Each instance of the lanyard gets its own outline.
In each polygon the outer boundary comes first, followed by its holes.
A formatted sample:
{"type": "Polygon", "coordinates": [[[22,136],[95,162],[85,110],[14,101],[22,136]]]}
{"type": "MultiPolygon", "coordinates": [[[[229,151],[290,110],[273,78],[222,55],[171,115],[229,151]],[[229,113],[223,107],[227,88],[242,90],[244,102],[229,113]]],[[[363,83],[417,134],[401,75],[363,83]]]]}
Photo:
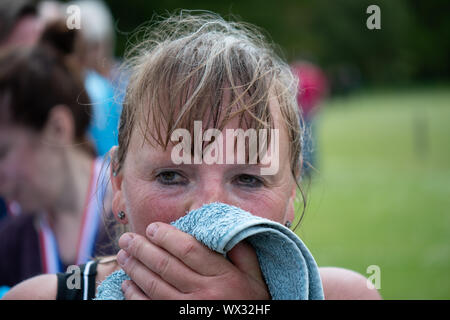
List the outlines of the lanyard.
{"type": "MultiPolygon", "coordinates": [[[[99,175],[101,165],[100,161],[94,161],[92,165],[90,181],[84,207],[81,226],[79,232],[77,247],[76,264],[79,265],[85,263],[92,257],[95,245],[95,241],[100,220],[100,214],[101,202],[99,198],[96,194],[96,181],[99,175]]],[[[51,227],[45,215],[41,215],[39,222],[38,229],[43,273],[53,273],[64,272],[62,263],[59,254],[57,242],[51,227]]]]}

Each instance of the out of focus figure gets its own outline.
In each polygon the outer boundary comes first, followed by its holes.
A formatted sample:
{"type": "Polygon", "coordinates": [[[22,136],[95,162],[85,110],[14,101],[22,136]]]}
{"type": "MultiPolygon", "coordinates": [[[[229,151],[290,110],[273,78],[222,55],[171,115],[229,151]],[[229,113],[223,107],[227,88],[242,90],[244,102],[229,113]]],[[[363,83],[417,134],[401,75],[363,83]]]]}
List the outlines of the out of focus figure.
{"type": "Polygon", "coordinates": [[[114,22],[111,12],[104,2],[97,0],[82,0],[72,1],[66,4],[51,0],[40,2],[39,9],[39,14],[42,21],[50,23],[56,20],[65,20],[69,18],[67,8],[76,6],[80,21],[79,37],[75,52],[81,66],[85,87],[90,98],[92,106],[93,115],[89,131],[90,137],[94,143],[97,153],[102,156],[106,154],[113,145],[117,145],[117,133],[119,120],[122,107],[122,102],[128,81],[127,74],[120,70],[120,63],[114,58],[115,37],[114,22]]]}
{"type": "Polygon", "coordinates": [[[29,0],[2,0],[0,3],[0,48],[11,46],[23,45],[28,46],[35,44],[41,34],[42,28],[42,24],[38,16],[35,1],[29,0]]]}
{"type": "Polygon", "coordinates": [[[294,74],[299,80],[299,89],[297,97],[297,101],[303,118],[304,140],[302,151],[303,161],[303,175],[307,177],[311,177],[312,173],[316,166],[317,150],[315,135],[315,124],[314,117],[320,107],[322,102],[329,92],[329,86],[327,78],[324,72],[317,66],[311,62],[299,61],[291,64],[291,68],[294,74]]]}
{"type": "Polygon", "coordinates": [[[119,69],[119,64],[114,57],[115,38],[114,21],[109,9],[101,0],[80,0],[71,2],[67,5],[74,5],[79,8],[81,24],[80,28],[81,38],[77,53],[81,63],[85,69],[85,85],[92,102],[93,112],[93,119],[89,131],[94,142],[99,155],[103,155],[107,153],[113,145],[117,145],[117,136],[119,119],[122,108],[122,102],[127,82],[126,76],[119,69]]]}
{"type": "MultiPolygon", "coordinates": [[[[0,0],[0,49],[12,46],[31,46],[35,44],[41,33],[43,25],[38,17],[36,3],[32,0],[0,0]]],[[[0,220],[8,216],[12,216],[16,214],[15,208],[19,205],[16,203],[8,203],[0,197],[0,220]]]]}
{"type": "Polygon", "coordinates": [[[0,286],[10,286],[37,274],[64,271],[68,265],[83,263],[97,254],[108,254],[114,251],[101,245],[110,242],[104,231],[102,220],[103,212],[111,210],[102,205],[108,191],[108,185],[103,177],[103,159],[97,158],[94,148],[88,138],[88,131],[92,112],[89,98],[84,88],[79,66],[73,52],[77,32],[73,30],[68,30],[64,24],[53,24],[44,31],[38,44],[32,47],[10,47],[0,51],[0,195],[9,203],[18,203],[22,211],[19,216],[5,218],[0,223],[0,286]]]}

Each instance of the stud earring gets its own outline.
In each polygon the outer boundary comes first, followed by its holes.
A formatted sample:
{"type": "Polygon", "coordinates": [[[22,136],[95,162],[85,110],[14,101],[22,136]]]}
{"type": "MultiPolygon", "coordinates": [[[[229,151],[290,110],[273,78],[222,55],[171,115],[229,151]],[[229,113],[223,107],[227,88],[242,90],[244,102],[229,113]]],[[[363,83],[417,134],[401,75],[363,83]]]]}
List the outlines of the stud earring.
{"type": "Polygon", "coordinates": [[[122,211],[121,210],[118,214],[118,218],[121,220],[123,220],[125,217],[125,213],[122,211]]]}
{"type": "Polygon", "coordinates": [[[292,223],[289,221],[286,221],[285,225],[288,229],[289,228],[292,226],[292,223]]]}

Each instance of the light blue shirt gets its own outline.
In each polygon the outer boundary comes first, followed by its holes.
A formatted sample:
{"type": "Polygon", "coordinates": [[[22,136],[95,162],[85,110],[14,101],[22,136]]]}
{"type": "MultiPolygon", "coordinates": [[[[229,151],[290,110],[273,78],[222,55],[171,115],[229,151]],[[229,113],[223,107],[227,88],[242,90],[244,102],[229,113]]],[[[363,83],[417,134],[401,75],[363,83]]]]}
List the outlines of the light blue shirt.
{"type": "Polygon", "coordinates": [[[99,156],[102,156],[108,152],[111,147],[118,144],[118,128],[122,106],[122,96],[116,95],[113,86],[108,79],[93,71],[88,71],[85,80],[85,86],[91,101],[93,113],[91,123],[89,129],[89,133],[96,147],[99,156]]]}
{"type": "Polygon", "coordinates": [[[4,286],[0,286],[0,299],[9,291],[10,287],[4,286]]]}

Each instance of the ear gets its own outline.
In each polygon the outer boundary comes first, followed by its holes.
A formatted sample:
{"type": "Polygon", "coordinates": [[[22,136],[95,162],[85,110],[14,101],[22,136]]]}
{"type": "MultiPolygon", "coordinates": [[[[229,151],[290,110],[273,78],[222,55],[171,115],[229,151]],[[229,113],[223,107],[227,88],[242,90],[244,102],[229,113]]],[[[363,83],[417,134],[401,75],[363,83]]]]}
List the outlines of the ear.
{"type": "Polygon", "coordinates": [[[286,219],[292,223],[294,221],[295,217],[295,202],[297,190],[297,186],[295,182],[293,182],[293,185],[291,190],[291,194],[289,198],[289,202],[286,215],[286,219]]]}
{"type": "Polygon", "coordinates": [[[117,171],[118,165],[116,160],[117,146],[113,146],[109,152],[111,160],[110,171],[110,178],[112,190],[112,211],[115,218],[119,223],[124,224],[128,224],[128,219],[126,214],[124,219],[119,219],[118,216],[119,212],[123,211],[126,213],[125,209],[125,205],[122,186],[123,180],[123,175],[122,170],[117,171]]]}
{"type": "Polygon", "coordinates": [[[44,127],[43,134],[44,140],[56,145],[61,146],[65,146],[70,145],[73,141],[75,137],[75,125],[72,113],[67,106],[63,105],[57,105],[51,109],[48,119],[44,127]]]}

